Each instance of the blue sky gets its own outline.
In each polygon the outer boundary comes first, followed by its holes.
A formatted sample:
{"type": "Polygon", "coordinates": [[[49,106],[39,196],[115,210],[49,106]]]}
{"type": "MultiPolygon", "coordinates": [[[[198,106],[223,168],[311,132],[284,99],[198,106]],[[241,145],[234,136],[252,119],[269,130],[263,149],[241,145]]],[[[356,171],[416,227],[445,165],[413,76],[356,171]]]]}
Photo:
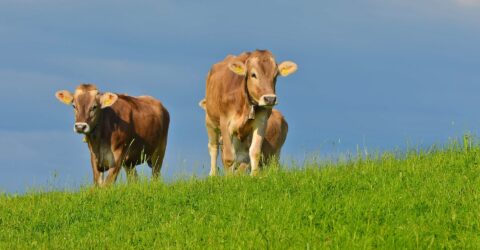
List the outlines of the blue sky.
{"type": "Polygon", "coordinates": [[[278,61],[294,60],[300,68],[294,75],[278,80],[279,109],[285,114],[291,128],[283,152],[285,159],[303,160],[308,155],[353,151],[357,146],[380,150],[404,147],[408,143],[427,146],[436,143],[445,143],[448,139],[468,131],[476,132],[480,124],[479,98],[480,84],[480,0],[441,0],[287,1],[120,1],[2,0],[0,4],[0,123],[0,190],[13,192],[53,182],[63,185],[77,185],[92,181],[88,151],[80,136],[72,133],[73,111],[53,98],[56,90],[72,89],[81,82],[95,82],[102,90],[137,95],[148,94],[159,98],[170,111],[172,118],[166,161],[162,173],[166,178],[193,173],[204,176],[208,171],[207,139],[203,122],[204,114],[197,104],[204,95],[205,77],[210,66],[227,55],[258,48],[272,50],[278,61]]]}

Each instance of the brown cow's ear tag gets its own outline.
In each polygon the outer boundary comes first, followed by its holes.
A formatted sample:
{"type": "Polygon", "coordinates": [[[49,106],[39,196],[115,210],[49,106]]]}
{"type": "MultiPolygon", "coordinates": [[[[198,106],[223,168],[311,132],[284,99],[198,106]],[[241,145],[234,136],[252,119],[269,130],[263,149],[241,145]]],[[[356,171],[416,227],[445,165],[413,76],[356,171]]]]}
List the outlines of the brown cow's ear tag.
{"type": "Polygon", "coordinates": [[[102,109],[108,107],[112,106],[118,99],[118,96],[116,94],[107,92],[108,93],[104,93],[100,98],[101,107],[102,109]]]}
{"type": "Polygon", "coordinates": [[[246,70],[245,65],[241,62],[233,62],[228,65],[230,70],[236,74],[239,75],[244,76],[246,74],[246,70]]]}
{"type": "Polygon", "coordinates": [[[65,104],[70,105],[72,104],[73,100],[73,96],[70,92],[65,90],[60,90],[62,91],[57,91],[55,95],[58,100],[65,104]]]}
{"type": "Polygon", "coordinates": [[[84,144],[85,143],[88,143],[88,138],[85,136],[83,139],[84,144]]]}
{"type": "Polygon", "coordinates": [[[286,62],[282,62],[278,67],[279,72],[281,76],[287,76],[293,73],[297,70],[297,64],[293,63],[295,62],[288,61],[284,61],[286,62]]]}

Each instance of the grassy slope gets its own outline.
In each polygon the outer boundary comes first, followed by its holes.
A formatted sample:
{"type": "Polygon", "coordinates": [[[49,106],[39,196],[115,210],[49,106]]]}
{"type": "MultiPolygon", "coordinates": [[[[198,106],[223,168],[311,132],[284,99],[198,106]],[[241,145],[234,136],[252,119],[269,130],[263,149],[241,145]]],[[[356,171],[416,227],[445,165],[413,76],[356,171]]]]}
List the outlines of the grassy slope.
{"type": "Polygon", "coordinates": [[[272,171],[261,178],[237,177],[182,181],[173,184],[141,183],[130,185],[117,185],[112,188],[101,190],[86,189],[75,193],[60,193],[30,194],[18,197],[0,196],[0,249],[14,248],[92,248],[134,248],[155,246],[161,248],[264,248],[268,246],[274,249],[293,248],[320,248],[324,246],[348,248],[380,247],[385,248],[398,247],[415,248],[419,247],[480,248],[480,148],[475,148],[467,151],[451,145],[450,148],[421,153],[409,153],[400,157],[388,153],[371,159],[329,164],[320,168],[314,164],[302,170],[288,171],[272,171]]]}

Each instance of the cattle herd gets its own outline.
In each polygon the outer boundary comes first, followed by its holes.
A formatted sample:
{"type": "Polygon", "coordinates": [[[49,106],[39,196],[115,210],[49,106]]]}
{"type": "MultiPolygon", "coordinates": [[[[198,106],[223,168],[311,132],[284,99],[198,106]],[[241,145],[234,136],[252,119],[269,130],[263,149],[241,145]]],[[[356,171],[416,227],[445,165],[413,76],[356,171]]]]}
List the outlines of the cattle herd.
{"type": "MultiPolygon", "coordinates": [[[[230,55],[220,62],[213,65],[208,74],[206,82],[206,97],[199,103],[205,112],[205,120],[208,136],[208,148],[211,159],[210,176],[218,175],[217,162],[218,152],[220,148],[225,173],[244,172],[250,170],[251,175],[257,175],[263,163],[272,159],[278,159],[288,131],[288,125],[280,111],[272,108],[278,103],[275,92],[277,76],[289,76],[297,70],[297,64],[287,61],[277,64],[272,53],[266,50],[257,50],[252,52],[245,52],[237,56],[230,55]]],[[[56,98],[63,103],[73,107],[75,114],[74,131],[84,135],[90,151],[94,183],[99,186],[108,185],[115,182],[122,167],[126,170],[128,180],[136,179],[137,173],[134,167],[145,162],[152,168],[152,175],[154,179],[159,177],[166,148],[170,120],[169,113],[159,100],[149,96],[136,97],[108,92],[102,93],[94,84],[80,84],[73,93],[63,90],[56,92],[56,98]],[[105,171],[109,174],[104,178],[105,171]]]]}

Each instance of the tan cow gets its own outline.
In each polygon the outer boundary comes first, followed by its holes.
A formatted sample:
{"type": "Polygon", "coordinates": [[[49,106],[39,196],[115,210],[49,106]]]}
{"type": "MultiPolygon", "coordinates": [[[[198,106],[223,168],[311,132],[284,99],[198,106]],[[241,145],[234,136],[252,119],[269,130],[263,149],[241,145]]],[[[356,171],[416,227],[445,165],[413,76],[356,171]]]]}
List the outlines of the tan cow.
{"type": "Polygon", "coordinates": [[[297,70],[297,64],[287,61],[278,65],[270,51],[255,50],[257,51],[243,53],[238,56],[228,56],[222,61],[213,65],[207,77],[206,86],[206,124],[209,140],[209,151],[211,158],[211,164],[210,175],[217,175],[217,168],[216,163],[218,155],[218,143],[221,135],[223,142],[223,163],[225,168],[230,171],[237,168],[234,164],[250,161],[252,175],[258,174],[262,143],[265,136],[265,128],[273,106],[278,102],[275,92],[277,75],[288,76],[297,70]],[[251,142],[247,151],[243,150],[242,142],[250,138],[251,142]]]}
{"type": "MultiPolygon", "coordinates": [[[[281,149],[286,139],[288,132],[288,124],[283,116],[279,110],[272,109],[272,113],[268,119],[264,140],[262,144],[261,150],[261,154],[260,167],[271,161],[278,161],[280,158],[281,149]]],[[[241,149],[244,153],[248,154],[248,150],[251,143],[251,135],[246,140],[242,142],[241,149]]],[[[242,162],[238,162],[239,170],[244,171],[249,167],[250,160],[249,158],[242,162]]],[[[199,104],[200,107],[206,111],[206,102],[204,98],[199,104]]],[[[223,146],[221,135],[219,139],[219,144],[223,146]]],[[[222,148],[222,159],[224,158],[223,154],[224,150],[222,148]]]]}
{"type": "Polygon", "coordinates": [[[169,114],[160,101],[148,96],[135,97],[107,92],[101,94],[96,86],[91,84],[80,84],[73,94],[65,90],[57,91],[56,96],[62,103],[73,106],[75,114],[74,132],[84,134],[90,151],[94,183],[99,186],[111,184],[115,181],[122,166],[126,169],[128,180],[136,177],[135,166],[145,162],[152,168],[152,174],[155,179],[159,177],[167,143],[167,138],[170,118],[169,114]],[[104,179],[103,174],[108,170],[108,176],[104,179]]]}

